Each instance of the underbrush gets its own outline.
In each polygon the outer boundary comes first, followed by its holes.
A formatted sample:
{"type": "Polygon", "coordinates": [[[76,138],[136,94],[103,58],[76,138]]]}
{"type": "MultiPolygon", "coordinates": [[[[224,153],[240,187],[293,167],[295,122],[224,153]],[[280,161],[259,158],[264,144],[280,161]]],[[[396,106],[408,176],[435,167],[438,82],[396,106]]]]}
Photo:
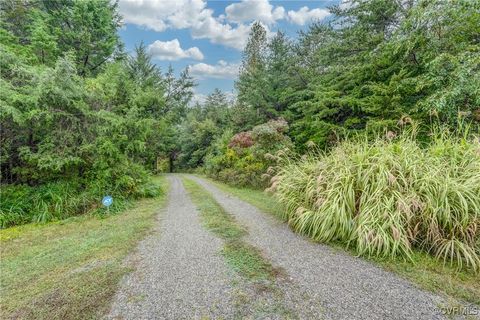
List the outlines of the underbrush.
{"type": "Polygon", "coordinates": [[[239,166],[235,168],[227,168],[220,171],[216,173],[208,173],[207,176],[214,179],[227,183],[232,186],[243,187],[249,186],[255,188],[260,188],[265,187],[265,181],[261,180],[261,175],[265,172],[266,168],[265,164],[259,163],[255,163],[247,166],[239,166]]]}
{"type": "Polygon", "coordinates": [[[342,243],[363,255],[378,257],[402,256],[411,258],[414,248],[432,255],[441,260],[460,267],[464,266],[475,271],[480,271],[480,140],[442,134],[436,135],[428,145],[421,147],[414,137],[405,134],[398,138],[380,139],[370,143],[366,140],[345,141],[328,153],[318,153],[299,159],[283,159],[269,188],[286,208],[285,218],[295,230],[318,241],[342,243]]]}
{"type": "Polygon", "coordinates": [[[143,182],[135,186],[135,188],[128,192],[122,189],[113,190],[100,184],[91,183],[87,185],[82,184],[79,179],[71,181],[65,181],[53,182],[33,187],[26,185],[2,185],[0,195],[1,200],[0,205],[0,227],[4,228],[33,222],[40,223],[64,219],[73,216],[88,213],[104,213],[107,209],[101,205],[102,197],[108,194],[114,196],[114,201],[108,211],[113,213],[125,209],[129,199],[157,196],[160,191],[158,186],[148,181],[143,182]]]}

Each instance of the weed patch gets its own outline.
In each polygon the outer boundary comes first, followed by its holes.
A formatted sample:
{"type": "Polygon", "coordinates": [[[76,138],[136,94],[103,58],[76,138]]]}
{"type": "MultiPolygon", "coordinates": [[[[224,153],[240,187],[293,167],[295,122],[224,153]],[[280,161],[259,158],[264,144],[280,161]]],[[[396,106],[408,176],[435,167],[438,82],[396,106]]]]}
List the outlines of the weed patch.
{"type": "Polygon", "coordinates": [[[274,280],[279,273],[268,261],[264,259],[258,249],[252,246],[239,241],[235,241],[226,243],[222,251],[222,254],[229,265],[237,272],[247,278],[256,280],[263,279],[267,279],[274,280]]]}

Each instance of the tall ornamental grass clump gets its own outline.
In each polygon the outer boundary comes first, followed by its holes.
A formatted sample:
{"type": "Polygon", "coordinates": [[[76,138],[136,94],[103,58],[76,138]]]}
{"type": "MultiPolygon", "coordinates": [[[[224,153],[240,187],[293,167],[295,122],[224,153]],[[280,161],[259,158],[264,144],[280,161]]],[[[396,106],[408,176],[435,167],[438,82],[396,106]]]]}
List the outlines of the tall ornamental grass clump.
{"type": "Polygon", "coordinates": [[[427,146],[421,146],[413,137],[405,135],[395,139],[378,139],[374,142],[349,140],[340,144],[329,153],[320,153],[295,160],[287,159],[279,166],[277,175],[273,177],[270,189],[287,208],[285,217],[295,230],[321,242],[339,242],[354,248],[360,254],[385,257],[400,255],[410,257],[413,248],[425,251],[446,262],[457,263],[459,267],[466,265],[476,271],[480,270],[480,140],[454,137],[445,134],[436,136],[427,146]]]}

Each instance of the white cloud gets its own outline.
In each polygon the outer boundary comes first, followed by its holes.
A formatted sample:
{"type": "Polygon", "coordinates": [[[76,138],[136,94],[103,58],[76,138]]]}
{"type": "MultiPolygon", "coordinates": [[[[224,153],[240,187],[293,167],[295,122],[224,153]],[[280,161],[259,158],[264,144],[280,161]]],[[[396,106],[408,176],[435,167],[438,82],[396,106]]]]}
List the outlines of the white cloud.
{"type": "Polygon", "coordinates": [[[204,63],[199,63],[189,66],[189,70],[191,75],[198,79],[209,78],[230,79],[234,79],[238,75],[239,69],[239,64],[235,63],[228,63],[224,60],[220,60],[216,65],[212,65],[204,63]]]}
{"type": "Polygon", "coordinates": [[[119,0],[119,10],[124,18],[124,22],[139,25],[160,32],[168,28],[179,29],[190,28],[198,21],[202,20],[212,15],[213,11],[206,8],[207,3],[203,0],[119,0]]]}
{"type": "Polygon", "coordinates": [[[124,18],[124,23],[130,23],[160,32],[169,29],[190,29],[193,38],[201,39],[208,39],[213,43],[220,44],[240,50],[244,47],[250,27],[241,23],[235,26],[228,23],[224,23],[224,19],[213,17],[213,10],[206,8],[206,2],[203,0],[120,0],[119,5],[119,9],[124,18]]]}
{"type": "Polygon", "coordinates": [[[305,6],[296,11],[288,11],[288,17],[289,21],[298,25],[304,25],[309,22],[313,20],[320,20],[330,15],[330,11],[328,9],[316,8],[311,10],[305,6]]]}
{"type": "MultiPolygon", "coordinates": [[[[193,97],[190,103],[191,106],[193,106],[197,103],[198,103],[202,104],[206,102],[207,99],[209,94],[199,93],[201,92],[194,91],[193,97]]],[[[226,96],[228,101],[232,104],[234,104],[236,100],[237,96],[236,94],[231,91],[222,91],[226,96]]]]}
{"type": "Polygon", "coordinates": [[[351,0],[341,0],[339,4],[340,9],[344,10],[347,9],[351,8],[354,5],[351,0]]]}
{"type": "Polygon", "coordinates": [[[277,20],[285,18],[285,9],[281,6],[277,6],[275,9],[274,6],[269,3],[269,0],[243,0],[242,2],[230,4],[225,9],[226,19],[233,22],[239,23],[247,21],[257,20],[263,22],[267,24],[272,24],[277,20]]]}
{"type": "Polygon", "coordinates": [[[207,38],[213,43],[220,44],[240,50],[244,49],[251,27],[240,23],[236,28],[231,26],[230,24],[223,24],[213,17],[209,17],[202,21],[198,22],[191,30],[192,38],[197,39],[207,38]]]}
{"type": "Polygon", "coordinates": [[[203,60],[204,56],[200,50],[196,47],[193,47],[186,50],[182,49],[177,38],[173,40],[164,42],[158,40],[148,46],[148,50],[151,55],[155,58],[159,60],[167,60],[172,61],[187,58],[198,60],[203,60]]]}
{"type": "Polygon", "coordinates": [[[230,102],[235,103],[236,99],[237,99],[237,95],[234,92],[230,91],[225,92],[224,90],[225,95],[226,93],[227,98],[230,102]]]}
{"type": "Polygon", "coordinates": [[[322,19],[330,14],[327,9],[303,7],[297,11],[285,11],[284,7],[271,5],[269,0],[246,0],[228,5],[225,9],[225,13],[215,17],[212,9],[207,8],[207,0],[119,0],[119,9],[124,18],[124,22],[133,24],[160,32],[169,29],[189,29],[193,39],[207,39],[212,43],[219,44],[239,50],[243,49],[248,37],[250,29],[250,21],[259,20],[266,26],[268,35],[270,32],[268,27],[279,20],[286,19],[290,22],[300,25],[304,25],[314,19],[322,19]]]}
{"type": "Polygon", "coordinates": [[[160,32],[166,30],[168,26],[166,20],[168,16],[173,15],[177,12],[182,10],[182,5],[181,1],[173,1],[151,0],[146,1],[140,0],[121,0],[119,3],[119,10],[123,17],[125,23],[130,23],[148,28],[160,32]]]}
{"type": "Polygon", "coordinates": [[[193,106],[194,105],[197,103],[202,104],[206,101],[207,95],[206,95],[202,93],[194,92],[194,94],[190,104],[193,106]]]}
{"type": "MultiPolygon", "coordinates": [[[[207,99],[209,95],[207,94],[202,93],[194,91],[196,92],[193,93],[193,97],[191,101],[190,100],[190,105],[193,106],[197,103],[204,104],[207,99]]],[[[232,104],[235,103],[236,98],[237,100],[237,95],[231,91],[222,91],[226,96],[228,101],[232,104]]]]}

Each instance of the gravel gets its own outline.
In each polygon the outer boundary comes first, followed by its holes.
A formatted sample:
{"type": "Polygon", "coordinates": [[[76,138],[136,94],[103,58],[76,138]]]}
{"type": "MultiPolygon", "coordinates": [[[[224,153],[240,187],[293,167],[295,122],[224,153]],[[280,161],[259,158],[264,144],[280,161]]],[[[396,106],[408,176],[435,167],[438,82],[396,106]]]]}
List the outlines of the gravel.
{"type": "Polygon", "coordinates": [[[241,223],[248,228],[249,233],[244,239],[259,250],[282,273],[274,282],[264,284],[243,279],[227,267],[220,253],[224,243],[201,226],[197,211],[188,196],[179,178],[171,174],[171,187],[168,204],[150,235],[141,242],[136,250],[127,260],[127,265],[135,264],[135,271],[125,276],[116,295],[107,319],[283,319],[287,318],[314,319],[444,319],[438,308],[451,305],[441,297],[418,289],[409,282],[362,259],[353,257],[346,253],[311,241],[294,233],[283,223],[269,215],[262,213],[255,207],[220,190],[206,180],[193,176],[189,176],[209,191],[217,201],[241,223]]]}
{"type": "Polygon", "coordinates": [[[162,221],[158,221],[156,226],[150,235],[141,242],[136,252],[128,259],[129,263],[135,262],[136,270],[124,277],[114,300],[108,319],[207,319],[232,318],[234,313],[232,298],[232,279],[231,274],[222,257],[218,254],[222,247],[222,241],[218,239],[202,228],[199,221],[198,213],[188,196],[179,178],[174,176],[170,176],[171,187],[168,204],[165,213],[159,215],[162,221]]]}
{"type": "Polygon", "coordinates": [[[266,214],[262,213],[255,207],[223,192],[205,180],[194,176],[189,177],[194,180],[210,191],[216,200],[241,223],[249,229],[249,235],[245,238],[248,242],[261,250],[274,266],[282,268],[293,283],[310,296],[312,301],[320,301],[323,311],[323,318],[328,319],[443,319],[444,317],[439,310],[440,305],[449,305],[440,297],[417,288],[407,281],[364,260],[340,251],[336,251],[328,246],[312,242],[294,233],[283,223],[266,214]]]}

